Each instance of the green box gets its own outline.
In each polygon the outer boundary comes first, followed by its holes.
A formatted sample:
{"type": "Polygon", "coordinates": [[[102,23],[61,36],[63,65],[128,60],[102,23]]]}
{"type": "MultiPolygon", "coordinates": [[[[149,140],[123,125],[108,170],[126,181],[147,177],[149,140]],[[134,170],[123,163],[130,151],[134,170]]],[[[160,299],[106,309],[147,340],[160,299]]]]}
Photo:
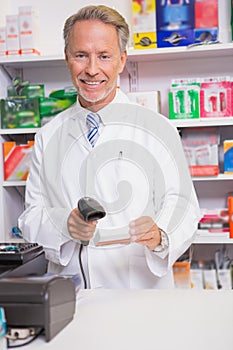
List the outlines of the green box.
{"type": "Polygon", "coordinates": [[[191,119],[200,118],[200,83],[192,83],[188,84],[173,84],[168,94],[169,110],[169,119],[191,119]]]}
{"type": "Polygon", "coordinates": [[[41,126],[39,110],[39,98],[22,98],[13,98],[1,99],[1,128],[5,129],[8,128],[12,129],[13,128],[36,128],[41,126]]]}
{"type": "Polygon", "coordinates": [[[30,84],[32,85],[27,85],[23,87],[19,90],[17,90],[17,88],[13,86],[9,86],[7,89],[7,97],[12,98],[24,97],[25,98],[35,98],[44,97],[44,85],[42,84],[30,84]]]}

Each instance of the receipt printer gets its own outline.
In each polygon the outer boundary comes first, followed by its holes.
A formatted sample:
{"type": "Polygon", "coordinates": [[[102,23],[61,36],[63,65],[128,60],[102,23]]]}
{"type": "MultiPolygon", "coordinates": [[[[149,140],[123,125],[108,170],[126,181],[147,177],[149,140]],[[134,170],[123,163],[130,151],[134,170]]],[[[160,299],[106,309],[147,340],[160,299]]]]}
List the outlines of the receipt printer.
{"type": "Polygon", "coordinates": [[[4,308],[8,332],[14,329],[26,328],[35,329],[35,331],[41,330],[44,333],[46,341],[49,341],[72,320],[75,312],[75,304],[76,298],[75,285],[72,279],[70,278],[54,275],[47,275],[36,277],[4,278],[0,279],[0,306],[4,308]]]}

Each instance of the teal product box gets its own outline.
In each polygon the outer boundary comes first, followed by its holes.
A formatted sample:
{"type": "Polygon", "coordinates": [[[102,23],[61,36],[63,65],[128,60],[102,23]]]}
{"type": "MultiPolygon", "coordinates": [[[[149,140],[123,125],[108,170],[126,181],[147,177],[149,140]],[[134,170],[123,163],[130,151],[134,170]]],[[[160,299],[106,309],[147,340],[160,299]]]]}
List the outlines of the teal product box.
{"type": "Polygon", "coordinates": [[[41,126],[40,120],[39,105],[39,98],[22,98],[18,97],[18,98],[11,99],[13,98],[1,99],[1,128],[5,129],[10,128],[10,129],[15,128],[36,128],[41,126]]]}
{"type": "Polygon", "coordinates": [[[183,30],[190,29],[194,28],[194,10],[195,0],[182,0],[184,1],[176,0],[156,0],[156,15],[157,31],[172,30],[183,30]]]}
{"type": "Polygon", "coordinates": [[[158,31],[157,34],[157,44],[158,48],[167,47],[187,46],[194,43],[194,33],[192,29],[187,29],[189,30],[179,30],[167,31],[169,30],[163,31],[158,31]]]}
{"type": "Polygon", "coordinates": [[[202,28],[200,29],[194,29],[194,43],[209,42],[213,42],[218,40],[218,32],[219,34],[218,28],[202,28]]]}
{"type": "Polygon", "coordinates": [[[0,350],[6,350],[7,348],[7,344],[5,336],[6,336],[7,330],[5,315],[4,309],[1,306],[0,309],[0,350]]]}
{"type": "Polygon", "coordinates": [[[188,83],[186,84],[174,84],[171,88],[168,95],[169,107],[169,119],[189,119],[200,118],[200,83],[188,83]]]}

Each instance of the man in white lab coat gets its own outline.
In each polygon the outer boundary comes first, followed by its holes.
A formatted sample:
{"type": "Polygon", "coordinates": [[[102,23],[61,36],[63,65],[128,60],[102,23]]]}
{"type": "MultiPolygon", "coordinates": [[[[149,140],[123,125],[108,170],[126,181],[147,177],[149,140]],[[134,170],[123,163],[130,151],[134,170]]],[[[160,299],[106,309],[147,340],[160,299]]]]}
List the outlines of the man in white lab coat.
{"type": "Polygon", "coordinates": [[[173,288],[172,264],[193,242],[200,216],[198,204],[177,131],[170,124],[165,117],[130,103],[125,95],[117,86],[117,77],[123,70],[127,59],[126,48],[129,35],[128,25],[118,12],[105,6],[87,6],[71,17],[65,22],[64,33],[66,62],[71,74],[73,83],[78,92],[78,102],[42,128],[36,135],[31,167],[26,188],[26,209],[19,219],[19,225],[26,240],[36,242],[44,246],[49,265],[49,271],[62,274],[82,274],[84,281],[83,286],[89,288],[173,288]],[[84,196],[90,196],[100,200],[107,212],[106,217],[98,221],[85,222],[77,208],[77,201],[84,196]],[[90,112],[97,113],[98,121],[94,131],[87,128],[86,117],[90,112]],[[97,132],[95,143],[89,140],[89,135],[97,132]],[[90,241],[89,246],[83,246],[81,241],[90,241]],[[109,239],[113,244],[105,244],[109,239]],[[121,243],[118,238],[123,239],[125,243],[121,243]]]}

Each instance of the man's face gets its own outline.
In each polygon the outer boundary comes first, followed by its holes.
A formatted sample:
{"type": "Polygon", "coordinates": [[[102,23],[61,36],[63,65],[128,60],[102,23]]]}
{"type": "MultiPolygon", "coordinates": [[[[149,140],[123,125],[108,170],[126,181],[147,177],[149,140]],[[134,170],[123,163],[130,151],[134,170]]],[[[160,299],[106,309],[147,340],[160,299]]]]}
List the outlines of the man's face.
{"type": "Polygon", "coordinates": [[[77,89],[80,103],[85,108],[93,107],[92,109],[98,110],[112,101],[115,95],[118,74],[123,71],[126,60],[126,52],[121,53],[116,30],[112,25],[105,24],[96,20],[90,20],[75,23],[70,34],[68,47],[66,53],[66,62],[71,74],[72,80],[74,85],[77,89]]]}

